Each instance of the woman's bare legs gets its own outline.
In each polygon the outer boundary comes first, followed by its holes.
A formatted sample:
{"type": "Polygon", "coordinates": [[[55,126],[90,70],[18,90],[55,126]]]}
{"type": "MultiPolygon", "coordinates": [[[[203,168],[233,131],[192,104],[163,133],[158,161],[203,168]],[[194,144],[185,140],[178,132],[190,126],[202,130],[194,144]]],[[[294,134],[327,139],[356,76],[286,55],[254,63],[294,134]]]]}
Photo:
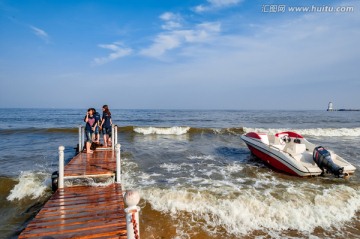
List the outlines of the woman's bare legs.
{"type": "Polygon", "coordinates": [[[103,138],[104,136],[104,147],[108,147],[108,143],[109,135],[105,134],[104,134],[103,138]]]}
{"type": "Polygon", "coordinates": [[[92,153],[94,152],[90,149],[91,147],[91,143],[90,142],[86,142],[86,153],[92,153]]]}

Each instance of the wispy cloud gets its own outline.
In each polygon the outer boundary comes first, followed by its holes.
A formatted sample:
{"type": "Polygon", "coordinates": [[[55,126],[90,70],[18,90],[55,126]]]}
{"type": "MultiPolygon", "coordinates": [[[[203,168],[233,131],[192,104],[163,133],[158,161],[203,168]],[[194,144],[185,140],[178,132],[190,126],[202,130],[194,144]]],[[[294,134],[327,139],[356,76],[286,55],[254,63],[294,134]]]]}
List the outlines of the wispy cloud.
{"type": "Polygon", "coordinates": [[[170,30],[177,29],[182,27],[181,20],[182,22],[182,18],[179,14],[175,14],[171,12],[165,12],[164,14],[160,15],[160,17],[159,18],[164,21],[164,24],[162,25],[162,29],[166,30],[170,30]]]}
{"type": "Polygon", "coordinates": [[[207,2],[206,4],[202,4],[195,7],[194,6],[194,11],[198,13],[214,10],[223,8],[231,6],[238,4],[244,0],[207,0],[207,2]]]}
{"type": "MultiPolygon", "coordinates": [[[[185,44],[196,43],[203,43],[211,40],[211,38],[219,33],[221,29],[221,24],[218,22],[206,22],[204,23],[198,24],[191,28],[187,29],[181,29],[165,28],[166,29],[170,29],[172,30],[159,33],[155,38],[153,44],[146,48],[141,50],[139,54],[150,57],[159,58],[163,56],[166,52],[173,49],[178,48],[185,44]]],[[[172,19],[172,17],[166,18],[162,14],[163,18],[161,19],[172,19]]]]}
{"type": "Polygon", "coordinates": [[[50,42],[50,38],[48,34],[43,30],[34,26],[31,25],[30,27],[34,34],[38,37],[43,40],[47,43],[49,43],[50,42]]]}
{"type": "Polygon", "coordinates": [[[205,23],[197,25],[194,29],[186,30],[177,30],[166,33],[162,33],[157,36],[156,37],[153,44],[149,47],[143,50],[139,53],[145,56],[159,58],[164,55],[167,51],[178,48],[187,43],[203,43],[211,39],[211,37],[217,34],[220,30],[220,23],[205,23]]]}
{"type": "Polygon", "coordinates": [[[153,45],[140,51],[140,54],[145,56],[154,57],[159,57],[163,55],[167,50],[170,50],[178,47],[181,45],[181,41],[180,37],[176,34],[172,33],[174,34],[159,34],[155,39],[153,45]]]}
{"type": "Polygon", "coordinates": [[[102,65],[120,58],[126,56],[130,55],[132,53],[132,49],[130,48],[124,47],[122,43],[120,42],[115,42],[111,44],[99,44],[98,46],[101,48],[107,49],[112,51],[112,53],[111,53],[107,56],[106,57],[94,58],[93,63],[96,65],[102,65]]]}

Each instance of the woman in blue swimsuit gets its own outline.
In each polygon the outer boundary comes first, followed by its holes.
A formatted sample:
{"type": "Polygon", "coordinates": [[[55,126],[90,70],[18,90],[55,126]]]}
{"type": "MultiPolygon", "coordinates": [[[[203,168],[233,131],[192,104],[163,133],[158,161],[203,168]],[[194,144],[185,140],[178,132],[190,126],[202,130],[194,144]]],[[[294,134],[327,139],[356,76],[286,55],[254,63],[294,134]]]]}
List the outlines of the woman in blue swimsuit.
{"type": "Polygon", "coordinates": [[[112,124],[111,113],[109,110],[108,105],[104,105],[102,109],[103,111],[103,113],[101,125],[102,130],[104,139],[104,146],[106,147],[111,146],[112,128],[112,124]]]}

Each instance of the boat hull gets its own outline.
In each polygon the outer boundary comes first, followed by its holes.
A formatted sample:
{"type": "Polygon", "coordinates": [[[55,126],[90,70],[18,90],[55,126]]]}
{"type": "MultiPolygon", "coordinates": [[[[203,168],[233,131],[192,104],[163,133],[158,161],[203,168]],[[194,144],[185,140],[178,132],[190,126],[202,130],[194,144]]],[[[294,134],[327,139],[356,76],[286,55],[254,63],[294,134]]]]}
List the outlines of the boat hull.
{"type": "Polygon", "coordinates": [[[265,162],[267,164],[276,169],[287,173],[293,175],[298,176],[302,176],[304,175],[299,175],[298,173],[279,161],[276,157],[273,157],[266,153],[265,153],[258,149],[250,145],[247,145],[253,155],[265,162]]]}
{"type": "Polygon", "coordinates": [[[310,169],[305,167],[301,164],[295,160],[291,158],[283,152],[275,148],[268,145],[264,144],[257,139],[254,139],[250,137],[245,136],[241,136],[241,137],[248,147],[252,154],[266,163],[277,170],[278,170],[291,175],[303,177],[316,176],[320,175],[323,172],[319,168],[315,169],[310,169]]]}

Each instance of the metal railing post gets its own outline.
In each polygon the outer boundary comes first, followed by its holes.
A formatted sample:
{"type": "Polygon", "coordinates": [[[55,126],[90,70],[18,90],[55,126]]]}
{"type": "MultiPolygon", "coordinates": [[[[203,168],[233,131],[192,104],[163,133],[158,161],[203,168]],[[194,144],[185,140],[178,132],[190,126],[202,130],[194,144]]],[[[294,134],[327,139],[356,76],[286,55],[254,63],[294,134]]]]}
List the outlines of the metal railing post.
{"type": "Polygon", "coordinates": [[[79,128],[79,132],[78,130],[79,135],[79,139],[78,146],[79,147],[78,150],[79,154],[82,150],[83,146],[82,143],[83,145],[82,136],[82,127],[80,124],[79,128]]]}
{"type": "Polygon", "coordinates": [[[81,136],[82,144],[83,148],[85,144],[85,139],[84,141],[85,137],[85,127],[81,127],[81,136]]]}
{"type": "Polygon", "coordinates": [[[118,144],[118,127],[119,126],[115,125],[115,130],[114,139],[115,143],[114,141],[115,145],[118,144]]]}
{"type": "Polygon", "coordinates": [[[138,192],[136,191],[130,190],[126,192],[124,197],[126,205],[128,206],[125,210],[126,215],[127,231],[127,238],[130,239],[140,239],[139,224],[139,215],[140,207],[137,206],[140,200],[140,196],[138,192]]]}
{"type": "Polygon", "coordinates": [[[117,183],[121,183],[121,146],[120,144],[116,144],[116,181],[117,183]]]}
{"type": "Polygon", "coordinates": [[[111,128],[112,132],[111,136],[112,146],[112,150],[115,150],[114,137],[114,131],[115,133],[114,127],[116,126],[112,125],[112,130],[111,128]]]}
{"type": "Polygon", "coordinates": [[[59,146],[59,171],[58,188],[64,188],[64,151],[65,147],[63,146],[59,146]]]}

